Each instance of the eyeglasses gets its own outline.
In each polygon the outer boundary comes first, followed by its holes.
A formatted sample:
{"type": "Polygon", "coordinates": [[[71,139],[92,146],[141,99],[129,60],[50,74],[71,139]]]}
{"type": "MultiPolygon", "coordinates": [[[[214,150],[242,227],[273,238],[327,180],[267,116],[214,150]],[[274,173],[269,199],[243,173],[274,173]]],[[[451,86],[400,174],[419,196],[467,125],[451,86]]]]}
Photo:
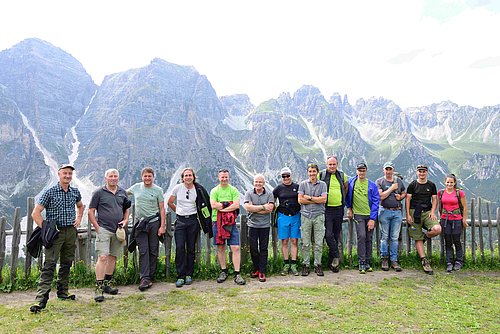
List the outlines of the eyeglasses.
{"type": "Polygon", "coordinates": [[[218,173],[229,173],[229,170],[227,169],[219,169],[218,173]]]}
{"type": "Polygon", "coordinates": [[[280,176],[283,178],[290,178],[290,174],[284,174],[280,176]]]}
{"type": "Polygon", "coordinates": [[[190,192],[188,191],[190,191],[188,188],[186,195],[186,199],[190,200],[189,199],[190,192]]]}

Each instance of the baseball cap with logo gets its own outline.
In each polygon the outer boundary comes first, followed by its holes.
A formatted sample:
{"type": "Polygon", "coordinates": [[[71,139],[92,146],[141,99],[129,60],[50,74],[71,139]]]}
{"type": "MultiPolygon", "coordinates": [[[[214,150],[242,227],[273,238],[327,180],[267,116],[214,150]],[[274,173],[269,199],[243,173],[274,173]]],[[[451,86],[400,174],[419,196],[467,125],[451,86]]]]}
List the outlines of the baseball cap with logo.
{"type": "Polygon", "coordinates": [[[70,164],[61,164],[58,169],[59,170],[67,168],[69,168],[73,170],[75,170],[74,166],[70,164]]]}
{"type": "Polygon", "coordinates": [[[383,166],[384,169],[389,168],[394,169],[394,164],[391,162],[386,162],[383,166]]]}
{"type": "Polygon", "coordinates": [[[281,175],[291,175],[291,171],[289,167],[283,167],[280,172],[281,175]]]}
{"type": "Polygon", "coordinates": [[[418,166],[417,164],[417,171],[422,170],[423,170],[427,171],[428,169],[427,165],[423,164],[419,164],[418,166]]]}
{"type": "Polygon", "coordinates": [[[356,169],[367,169],[367,167],[366,163],[362,162],[361,162],[357,164],[356,169]]]}

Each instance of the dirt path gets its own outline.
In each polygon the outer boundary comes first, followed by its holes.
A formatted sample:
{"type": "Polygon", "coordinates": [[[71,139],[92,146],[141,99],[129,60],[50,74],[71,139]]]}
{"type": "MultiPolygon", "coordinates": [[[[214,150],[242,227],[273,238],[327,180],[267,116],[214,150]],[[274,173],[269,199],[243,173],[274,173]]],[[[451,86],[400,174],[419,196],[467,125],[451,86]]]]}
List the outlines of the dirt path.
{"type": "MultiPolygon", "coordinates": [[[[266,282],[262,283],[256,279],[252,279],[247,276],[245,278],[247,282],[245,286],[238,286],[233,283],[232,278],[221,284],[219,284],[214,280],[207,281],[195,280],[192,285],[182,287],[181,289],[204,291],[216,291],[221,288],[226,287],[234,287],[249,291],[260,289],[264,289],[287,286],[298,287],[302,287],[324,285],[333,285],[344,286],[355,283],[378,283],[385,279],[396,277],[405,278],[414,278],[419,279],[426,278],[431,279],[440,275],[449,275],[444,272],[436,272],[434,276],[427,276],[422,271],[416,270],[404,270],[399,273],[392,271],[387,272],[377,271],[363,275],[359,274],[358,270],[344,270],[339,273],[333,273],[329,271],[325,271],[325,277],[320,277],[312,273],[308,277],[296,276],[284,276],[276,275],[269,277],[266,282]]],[[[136,285],[118,286],[120,293],[112,298],[125,298],[133,294],[142,293],[147,296],[154,297],[172,290],[176,290],[175,283],[165,282],[159,282],[154,284],[152,288],[144,292],[140,292],[136,285]]],[[[10,293],[0,293],[0,304],[5,305],[27,305],[33,303],[35,295],[35,291],[18,291],[10,293]]],[[[93,288],[77,288],[69,290],[76,295],[78,300],[87,301],[93,300],[93,288]]],[[[498,272],[476,272],[463,271],[452,274],[465,279],[473,275],[498,278],[500,275],[498,272]]],[[[51,292],[50,299],[56,298],[55,292],[51,292]]]]}
{"type": "MultiPolygon", "coordinates": [[[[248,291],[286,286],[300,287],[304,286],[331,285],[345,286],[354,283],[364,282],[369,283],[377,283],[387,278],[397,277],[406,278],[419,278],[426,277],[422,271],[410,270],[405,270],[399,273],[392,271],[387,272],[379,271],[362,275],[356,270],[344,270],[339,273],[325,272],[325,277],[319,277],[313,273],[309,276],[305,277],[299,276],[283,276],[275,275],[267,278],[267,282],[261,283],[256,279],[252,279],[246,276],[247,284],[238,288],[248,291]]],[[[34,301],[35,291],[21,291],[23,292],[0,293],[0,304],[6,305],[23,304],[29,304],[34,301]]],[[[220,288],[225,287],[238,287],[233,283],[232,279],[228,279],[225,283],[219,284],[214,280],[206,281],[195,280],[192,285],[183,287],[180,289],[189,289],[201,291],[215,291],[220,288]]],[[[148,296],[153,296],[177,289],[174,283],[160,282],[154,284],[152,288],[142,293],[148,296]]],[[[93,288],[80,288],[78,289],[71,289],[71,293],[76,294],[79,300],[88,301],[93,299],[93,288]]],[[[123,298],[136,293],[140,293],[136,285],[118,286],[120,293],[113,298],[123,298]]],[[[463,271],[454,275],[468,276],[473,273],[463,271]]],[[[498,273],[474,273],[480,275],[494,275],[498,278],[498,273]]],[[[55,292],[52,292],[50,298],[56,298],[55,292]]],[[[445,273],[436,273],[437,276],[445,273]]]]}

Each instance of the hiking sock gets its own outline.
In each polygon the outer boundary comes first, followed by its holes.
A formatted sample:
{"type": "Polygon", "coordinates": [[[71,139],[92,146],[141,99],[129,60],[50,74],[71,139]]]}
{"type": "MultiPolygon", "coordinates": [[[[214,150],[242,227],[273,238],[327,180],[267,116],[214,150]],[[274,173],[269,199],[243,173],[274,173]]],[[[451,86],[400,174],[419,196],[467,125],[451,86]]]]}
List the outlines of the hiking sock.
{"type": "Polygon", "coordinates": [[[228,270],[229,269],[225,268],[220,270],[222,270],[222,272],[226,272],[224,273],[228,274],[228,270]]]}
{"type": "Polygon", "coordinates": [[[240,271],[234,271],[234,273],[235,277],[240,274],[240,271]]]}
{"type": "Polygon", "coordinates": [[[296,264],[296,260],[291,259],[290,262],[291,265],[296,264]]]}
{"type": "Polygon", "coordinates": [[[286,265],[290,263],[289,260],[290,259],[284,259],[284,264],[286,265]]]}
{"type": "Polygon", "coordinates": [[[111,281],[113,277],[113,274],[105,274],[104,280],[109,281],[111,281]]]}

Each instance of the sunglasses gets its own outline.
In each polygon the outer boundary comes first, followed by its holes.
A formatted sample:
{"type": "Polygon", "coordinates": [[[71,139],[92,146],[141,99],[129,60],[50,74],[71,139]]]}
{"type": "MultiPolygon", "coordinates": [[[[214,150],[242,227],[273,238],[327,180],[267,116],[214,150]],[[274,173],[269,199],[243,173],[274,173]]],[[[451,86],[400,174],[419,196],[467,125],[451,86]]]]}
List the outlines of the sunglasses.
{"type": "Polygon", "coordinates": [[[186,195],[186,199],[190,200],[189,199],[190,191],[188,188],[186,195]]]}
{"type": "Polygon", "coordinates": [[[220,169],[219,168],[218,173],[229,173],[229,170],[227,169],[220,169]]]}
{"type": "Polygon", "coordinates": [[[280,176],[283,178],[290,178],[290,175],[288,174],[284,174],[280,176]]]}
{"type": "Polygon", "coordinates": [[[307,166],[308,168],[312,167],[313,168],[317,168],[318,167],[317,164],[313,163],[309,163],[307,166]]]}

